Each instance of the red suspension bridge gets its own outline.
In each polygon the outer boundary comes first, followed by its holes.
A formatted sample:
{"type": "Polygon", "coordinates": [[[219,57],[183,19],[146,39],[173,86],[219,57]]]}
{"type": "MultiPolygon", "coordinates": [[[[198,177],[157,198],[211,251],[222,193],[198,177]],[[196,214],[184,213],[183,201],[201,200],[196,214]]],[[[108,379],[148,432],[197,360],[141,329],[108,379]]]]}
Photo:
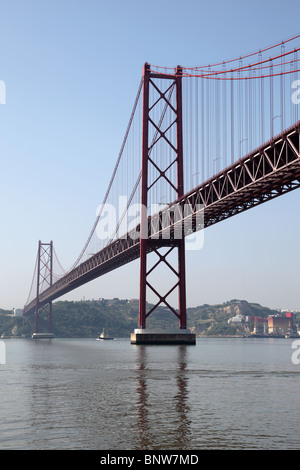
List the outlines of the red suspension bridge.
{"type": "Polygon", "coordinates": [[[238,58],[200,67],[187,67],[167,68],[146,64],[118,158],[102,204],[87,240],[74,265],[66,271],[59,262],[52,243],[39,243],[37,258],[31,288],[24,310],[24,317],[35,312],[35,330],[37,334],[39,309],[49,309],[49,330],[52,331],[52,301],[80,286],[138,258],[140,262],[139,330],[145,330],[147,317],[160,305],[164,305],[178,317],[179,328],[183,333],[187,326],[186,312],[185,245],[186,237],[197,237],[202,229],[298,188],[300,184],[300,123],[299,119],[300,93],[300,35],[238,58]],[[157,274],[162,265],[168,270],[170,279],[174,280],[167,292],[162,293],[157,274]],[[150,289],[158,299],[155,305],[147,312],[147,294],[150,289]],[[169,254],[177,252],[176,263],[172,265],[169,254]],[[177,291],[177,304],[170,300],[177,291]]]}

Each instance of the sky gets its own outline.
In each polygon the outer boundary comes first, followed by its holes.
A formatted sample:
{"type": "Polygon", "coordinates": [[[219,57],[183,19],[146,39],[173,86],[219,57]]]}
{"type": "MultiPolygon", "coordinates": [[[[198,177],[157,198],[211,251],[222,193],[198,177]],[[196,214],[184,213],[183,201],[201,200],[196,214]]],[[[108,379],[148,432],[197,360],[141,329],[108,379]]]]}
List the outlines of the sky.
{"type": "MultiPolygon", "coordinates": [[[[0,104],[0,201],[1,213],[0,248],[0,309],[22,308],[26,302],[31,283],[39,240],[46,242],[53,241],[58,256],[65,269],[72,265],[85,243],[95,219],[97,208],[102,201],[119,152],[141,77],[144,62],[165,66],[195,66],[237,57],[299,34],[299,1],[287,0],[283,4],[277,0],[242,2],[238,1],[156,0],[149,2],[142,0],[0,0],[0,78],[6,86],[6,104],[0,104]]],[[[299,216],[300,194],[298,190],[204,230],[204,245],[200,251],[186,251],[187,306],[221,303],[236,298],[274,308],[300,309],[299,284],[299,243],[300,223],[299,216]]],[[[107,298],[137,298],[139,290],[139,262],[135,261],[64,296],[68,300],[107,298]]]]}

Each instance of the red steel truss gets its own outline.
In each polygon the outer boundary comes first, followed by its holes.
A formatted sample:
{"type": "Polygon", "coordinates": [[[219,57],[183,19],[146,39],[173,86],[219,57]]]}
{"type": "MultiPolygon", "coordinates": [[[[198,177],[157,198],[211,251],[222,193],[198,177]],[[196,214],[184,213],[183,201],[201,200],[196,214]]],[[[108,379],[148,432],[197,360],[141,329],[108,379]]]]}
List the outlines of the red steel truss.
{"type": "MultiPolygon", "coordinates": [[[[186,297],[185,274],[185,241],[183,236],[175,242],[172,240],[170,250],[164,255],[160,254],[161,239],[148,239],[148,225],[142,221],[147,221],[148,193],[161,177],[165,184],[170,186],[176,191],[177,199],[183,196],[183,156],[182,133],[182,89],[181,78],[182,69],[178,67],[171,81],[172,85],[163,92],[154,81],[155,78],[164,78],[164,75],[154,74],[150,71],[150,66],[145,63],[143,77],[143,128],[142,159],[141,204],[140,260],[140,287],[139,310],[139,328],[143,330],[146,326],[146,318],[161,304],[165,304],[179,319],[179,328],[186,329],[186,297]],[[175,274],[177,281],[165,295],[158,292],[150,281],[149,276],[162,262],[175,274]],[[165,112],[169,109],[173,111],[174,120],[168,127],[168,132],[174,126],[176,130],[176,148],[161,127],[161,116],[159,122],[155,122],[155,111],[150,117],[150,111],[154,110],[160,101],[164,100],[165,112]],[[174,152],[173,160],[166,170],[160,167],[159,163],[154,161],[150,156],[155,146],[159,143],[162,138],[174,152]],[[147,313],[146,308],[146,292],[148,286],[158,297],[156,305],[147,313]],[[179,297],[179,313],[168,303],[167,297],[178,287],[179,297]],[[177,247],[178,253],[178,270],[174,269],[167,260],[167,255],[177,247]],[[158,255],[158,261],[150,270],[147,266],[147,256],[150,247],[158,255]],[[177,181],[171,181],[167,175],[167,169],[176,164],[177,181]],[[154,143],[149,144],[149,129],[150,125],[157,131],[158,137],[154,143]],[[152,104],[149,99],[150,87],[154,88],[160,97],[152,104]],[[175,86],[176,100],[176,108],[171,104],[169,91],[173,85],[175,86]],[[150,164],[154,166],[158,172],[159,176],[151,181],[149,173],[150,164]]],[[[169,246],[168,241],[164,239],[163,246],[169,246]]]]}
{"type": "MultiPolygon", "coordinates": [[[[146,245],[147,253],[157,250],[157,237],[161,240],[162,246],[165,242],[168,247],[177,246],[178,240],[171,238],[175,223],[172,218],[163,217],[164,213],[172,209],[175,213],[178,208],[188,205],[190,209],[190,216],[193,222],[190,226],[192,231],[197,231],[210,226],[237,214],[289,192],[300,187],[300,121],[274,138],[188,193],[183,195],[159,213],[148,218],[148,241],[146,245]],[[204,224],[197,223],[197,211],[204,211],[204,224]],[[166,241],[163,235],[166,230],[171,230],[171,236],[166,241]],[[150,243],[152,238],[156,239],[155,244],[150,243]]],[[[37,298],[24,307],[24,314],[35,311],[36,305],[41,306],[100,276],[132,261],[140,257],[140,238],[136,236],[137,228],[131,232],[127,233],[125,237],[116,240],[69,272],[38,295],[37,298]]],[[[183,234],[188,235],[188,231],[183,234]]]]}

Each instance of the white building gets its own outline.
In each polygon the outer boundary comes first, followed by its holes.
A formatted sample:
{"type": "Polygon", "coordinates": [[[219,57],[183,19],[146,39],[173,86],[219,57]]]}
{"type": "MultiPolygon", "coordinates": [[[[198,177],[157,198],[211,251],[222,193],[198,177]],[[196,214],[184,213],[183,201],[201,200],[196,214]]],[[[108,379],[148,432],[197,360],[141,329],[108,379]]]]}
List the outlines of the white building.
{"type": "Polygon", "coordinates": [[[22,317],[23,314],[23,310],[21,309],[14,309],[14,316],[18,317],[22,317]]]}
{"type": "Polygon", "coordinates": [[[244,320],[244,316],[239,314],[229,319],[228,321],[229,325],[231,323],[242,323],[244,320]]]}

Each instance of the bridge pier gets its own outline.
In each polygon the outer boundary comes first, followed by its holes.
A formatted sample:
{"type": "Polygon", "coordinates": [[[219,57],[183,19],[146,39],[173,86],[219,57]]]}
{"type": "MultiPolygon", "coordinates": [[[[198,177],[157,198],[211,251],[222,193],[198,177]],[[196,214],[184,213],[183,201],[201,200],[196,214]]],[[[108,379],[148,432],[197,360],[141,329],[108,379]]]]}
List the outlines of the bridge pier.
{"type": "Polygon", "coordinates": [[[186,329],[167,330],[165,329],[135,329],[131,336],[131,344],[142,345],[196,345],[196,335],[190,332],[190,330],[186,329]]]}
{"type": "Polygon", "coordinates": [[[33,333],[32,335],[32,339],[50,339],[54,338],[54,334],[50,332],[48,333],[33,333]]]}

